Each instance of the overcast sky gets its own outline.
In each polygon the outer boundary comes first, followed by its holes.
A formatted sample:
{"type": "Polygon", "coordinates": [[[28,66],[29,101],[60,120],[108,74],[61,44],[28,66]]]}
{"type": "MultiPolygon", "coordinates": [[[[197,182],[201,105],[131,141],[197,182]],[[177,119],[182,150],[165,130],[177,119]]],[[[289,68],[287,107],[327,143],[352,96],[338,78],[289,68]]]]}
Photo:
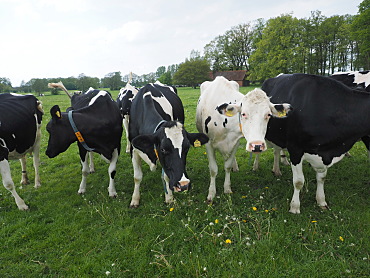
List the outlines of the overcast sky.
{"type": "Polygon", "coordinates": [[[260,1],[252,0],[138,0],[132,1],[118,0],[0,0],[0,77],[9,78],[13,86],[19,86],[23,79],[26,83],[33,78],[44,78],[77,76],[82,73],[88,76],[102,78],[108,73],[120,71],[123,76],[131,71],[139,75],[157,71],[158,67],[181,63],[188,57],[193,49],[203,53],[204,46],[216,37],[223,34],[232,27],[242,23],[252,22],[258,18],[269,19],[289,12],[298,18],[309,18],[311,11],[320,10],[325,17],[348,14],[355,15],[362,0],[268,0],[260,1]]]}

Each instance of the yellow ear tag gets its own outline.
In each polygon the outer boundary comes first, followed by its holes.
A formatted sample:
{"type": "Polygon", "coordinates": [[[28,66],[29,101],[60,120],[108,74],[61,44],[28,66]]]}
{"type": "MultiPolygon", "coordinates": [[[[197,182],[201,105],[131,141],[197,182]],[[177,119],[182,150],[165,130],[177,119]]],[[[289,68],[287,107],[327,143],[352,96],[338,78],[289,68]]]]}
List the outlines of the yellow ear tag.
{"type": "Polygon", "coordinates": [[[200,147],[201,145],[201,143],[198,139],[194,141],[194,147],[200,147]]]}
{"type": "Polygon", "coordinates": [[[284,110],[282,111],[278,111],[278,117],[285,117],[286,115],[286,111],[284,110]]]}
{"type": "Polygon", "coordinates": [[[159,158],[157,149],[154,149],[155,154],[157,158],[158,160],[159,158]]]}
{"type": "Polygon", "coordinates": [[[60,111],[56,111],[56,113],[55,113],[58,118],[61,118],[61,114],[60,111]]]}
{"type": "Polygon", "coordinates": [[[242,127],[241,123],[239,123],[239,127],[241,132],[242,132],[242,127]]]}
{"type": "Polygon", "coordinates": [[[75,133],[75,134],[79,142],[84,142],[85,141],[83,137],[82,138],[82,134],[78,131],[76,132],[75,133]]]}
{"type": "Polygon", "coordinates": [[[232,117],[233,115],[230,111],[226,111],[225,115],[229,117],[232,117]]]}

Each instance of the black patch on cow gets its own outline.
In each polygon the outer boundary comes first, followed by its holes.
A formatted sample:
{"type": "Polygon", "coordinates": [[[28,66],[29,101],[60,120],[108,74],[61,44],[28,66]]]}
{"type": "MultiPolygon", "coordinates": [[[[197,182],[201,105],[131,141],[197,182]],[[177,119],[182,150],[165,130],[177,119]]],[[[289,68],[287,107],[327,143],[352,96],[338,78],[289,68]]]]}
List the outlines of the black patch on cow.
{"type": "Polygon", "coordinates": [[[221,114],[223,114],[223,111],[227,109],[225,108],[230,104],[225,103],[224,104],[220,104],[222,105],[216,107],[216,110],[221,114]]]}
{"type": "Polygon", "coordinates": [[[214,125],[217,126],[217,124],[218,123],[214,122],[214,125]]]}
{"type": "Polygon", "coordinates": [[[226,127],[226,125],[228,122],[227,118],[226,117],[224,123],[223,121],[223,126],[226,127]]]}
{"type": "Polygon", "coordinates": [[[211,116],[208,116],[206,120],[205,121],[205,130],[207,134],[208,132],[208,124],[211,120],[211,116]]]}
{"type": "Polygon", "coordinates": [[[116,170],[114,170],[113,172],[112,170],[111,177],[113,180],[116,174],[116,170]]]}

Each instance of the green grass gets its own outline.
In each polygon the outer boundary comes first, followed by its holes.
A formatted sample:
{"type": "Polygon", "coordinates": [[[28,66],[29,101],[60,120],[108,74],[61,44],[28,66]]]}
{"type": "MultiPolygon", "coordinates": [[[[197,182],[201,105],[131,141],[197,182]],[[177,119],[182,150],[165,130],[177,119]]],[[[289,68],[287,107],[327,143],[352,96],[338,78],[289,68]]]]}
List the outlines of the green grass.
{"type": "MultiPolygon", "coordinates": [[[[66,152],[53,159],[47,158],[45,154],[48,137],[45,127],[50,117],[49,111],[53,104],[59,104],[64,111],[70,102],[65,95],[53,96],[47,94],[42,100],[46,114],[44,119],[41,158],[41,170],[42,188],[34,189],[32,185],[16,189],[31,209],[25,212],[18,210],[12,197],[4,188],[0,189],[0,277],[106,277],[106,271],[110,272],[109,277],[368,277],[370,273],[370,240],[369,161],[365,147],[359,142],[351,151],[352,157],[344,159],[328,171],[325,190],[331,210],[323,211],[315,205],[315,174],[308,165],[303,166],[307,184],[301,193],[301,215],[292,215],[288,211],[293,190],[290,166],[282,166],[283,177],[275,178],[271,172],[273,158],[271,149],[261,156],[260,171],[252,172],[252,162],[244,150],[246,145],[243,139],[237,154],[240,171],[231,175],[233,194],[227,196],[221,192],[224,177],[222,159],[218,156],[219,172],[217,180],[217,197],[213,205],[206,205],[209,181],[208,163],[204,147],[191,149],[188,156],[187,169],[194,186],[190,192],[175,195],[176,203],[172,206],[164,204],[164,194],[159,169],[152,173],[145,164],[141,195],[141,206],[136,209],[129,209],[133,185],[133,171],[130,156],[124,152],[125,142],[124,137],[116,177],[117,199],[109,199],[107,189],[108,183],[107,164],[96,156],[96,173],[89,175],[87,193],[81,196],[77,192],[81,178],[81,168],[76,145],[72,145],[66,152]]],[[[180,88],[179,94],[184,104],[186,115],[186,129],[195,133],[195,111],[200,89],[180,88]]],[[[21,177],[19,161],[11,161],[13,179],[17,185],[21,177]]],[[[33,179],[32,163],[29,158],[28,172],[33,179]]],[[[244,93],[251,88],[242,88],[244,93]]]]}

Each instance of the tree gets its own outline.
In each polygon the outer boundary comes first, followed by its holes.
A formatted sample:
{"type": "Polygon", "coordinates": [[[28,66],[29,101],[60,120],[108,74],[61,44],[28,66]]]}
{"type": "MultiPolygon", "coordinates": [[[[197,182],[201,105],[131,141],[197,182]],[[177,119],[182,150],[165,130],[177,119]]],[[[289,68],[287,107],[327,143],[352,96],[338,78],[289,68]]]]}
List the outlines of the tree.
{"type": "Polygon", "coordinates": [[[165,66],[162,66],[158,67],[158,68],[155,75],[156,75],[156,79],[159,79],[164,73],[165,75],[166,69],[166,67],[165,66]]]}
{"type": "Polygon", "coordinates": [[[177,71],[173,77],[173,83],[179,85],[186,85],[195,88],[201,83],[207,80],[209,80],[210,66],[208,62],[205,58],[198,57],[198,58],[187,59],[184,63],[180,64],[177,71]]]}
{"type": "Polygon", "coordinates": [[[358,15],[356,15],[352,24],[352,28],[354,39],[358,42],[359,54],[358,59],[356,63],[358,68],[366,69],[370,69],[370,23],[369,25],[370,19],[370,0],[365,0],[360,3],[359,8],[358,15]]]}
{"type": "Polygon", "coordinates": [[[0,78],[0,93],[9,92],[13,91],[12,90],[12,85],[10,79],[3,77],[4,78],[0,78]]]}
{"type": "Polygon", "coordinates": [[[122,87],[124,86],[124,82],[122,81],[122,77],[120,72],[113,72],[108,74],[103,78],[102,82],[104,87],[109,87],[111,91],[112,90],[118,90],[122,87]]]}
{"type": "Polygon", "coordinates": [[[172,77],[171,72],[168,71],[166,72],[159,77],[158,80],[159,81],[163,84],[170,85],[172,85],[172,77]]]}

